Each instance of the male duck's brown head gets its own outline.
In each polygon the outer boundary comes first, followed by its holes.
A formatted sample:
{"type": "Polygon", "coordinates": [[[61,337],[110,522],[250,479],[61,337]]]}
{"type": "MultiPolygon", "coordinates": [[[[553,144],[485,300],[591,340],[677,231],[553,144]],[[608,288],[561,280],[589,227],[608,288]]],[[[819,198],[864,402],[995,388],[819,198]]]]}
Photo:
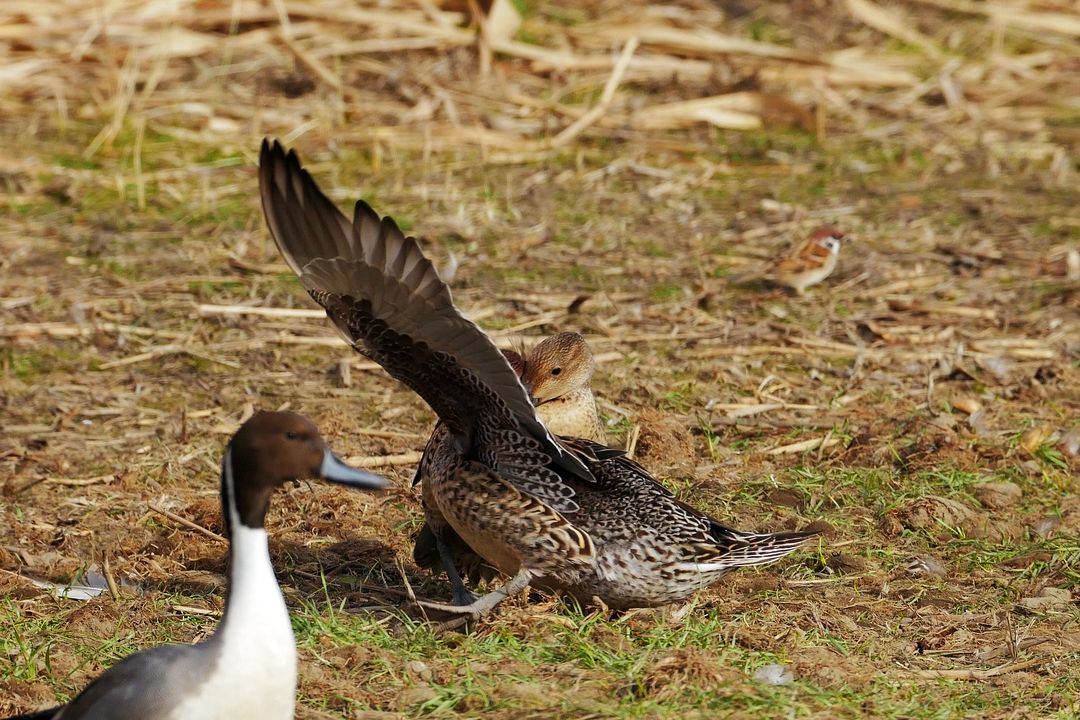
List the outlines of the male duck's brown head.
{"type": "Polygon", "coordinates": [[[593,354],[586,341],[579,333],[563,332],[551,336],[536,345],[528,355],[522,379],[524,384],[538,404],[559,398],[581,389],[589,387],[596,366],[593,354]]]}
{"type": "Polygon", "coordinates": [[[386,486],[385,478],[348,466],[332,452],[314,424],[303,416],[289,412],[258,412],[242,425],[229,444],[224,458],[222,490],[224,515],[228,524],[237,521],[250,528],[262,528],[273,490],[288,482],[303,479],[319,479],[363,489],[378,489],[386,486]]]}

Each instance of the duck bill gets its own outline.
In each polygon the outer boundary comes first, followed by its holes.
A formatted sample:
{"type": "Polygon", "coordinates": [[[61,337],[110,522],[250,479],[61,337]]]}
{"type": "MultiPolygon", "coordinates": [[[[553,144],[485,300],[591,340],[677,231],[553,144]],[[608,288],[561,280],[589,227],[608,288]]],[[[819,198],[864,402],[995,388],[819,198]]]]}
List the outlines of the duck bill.
{"type": "Polygon", "coordinates": [[[528,396],[530,401],[534,407],[540,405],[541,401],[534,395],[534,387],[532,381],[522,378],[521,377],[521,382],[528,396]]]}
{"type": "Polygon", "coordinates": [[[327,481],[358,488],[369,489],[382,489],[388,485],[388,480],[378,475],[349,466],[328,449],[324,454],[319,473],[321,478],[327,481]]]}

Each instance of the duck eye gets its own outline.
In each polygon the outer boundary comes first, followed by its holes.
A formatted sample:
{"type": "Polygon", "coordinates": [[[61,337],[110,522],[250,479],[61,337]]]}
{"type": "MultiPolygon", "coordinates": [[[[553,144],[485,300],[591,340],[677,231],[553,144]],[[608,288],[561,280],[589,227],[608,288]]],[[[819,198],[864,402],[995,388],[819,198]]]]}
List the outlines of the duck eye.
{"type": "Polygon", "coordinates": [[[288,440],[299,440],[299,434],[294,431],[286,431],[285,435],[288,440]]]}
{"type": "Polygon", "coordinates": [[[553,376],[557,376],[561,374],[562,370],[562,369],[558,367],[551,369],[551,375],[553,376]]]}

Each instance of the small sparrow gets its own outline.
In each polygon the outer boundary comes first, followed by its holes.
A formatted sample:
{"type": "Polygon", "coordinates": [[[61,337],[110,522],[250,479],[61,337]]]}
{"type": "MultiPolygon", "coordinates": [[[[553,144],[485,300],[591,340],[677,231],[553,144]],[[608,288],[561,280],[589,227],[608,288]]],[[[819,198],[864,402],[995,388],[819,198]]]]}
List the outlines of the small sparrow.
{"type": "Polygon", "coordinates": [[[735,279],[740,282],[755,278],[762,278],[795,290],[797,294],[803,295],[807,287],[822,282],[835,270],[844,233],[830,227],[826,227],[817,230],[807,239],[792,248],[763,271],[735,279]]]}

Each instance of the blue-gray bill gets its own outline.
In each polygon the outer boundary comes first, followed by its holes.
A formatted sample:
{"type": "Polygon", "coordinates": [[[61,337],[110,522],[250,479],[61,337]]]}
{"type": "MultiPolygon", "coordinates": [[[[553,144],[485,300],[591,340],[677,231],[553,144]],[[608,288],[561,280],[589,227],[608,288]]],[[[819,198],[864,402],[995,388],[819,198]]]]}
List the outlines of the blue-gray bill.
{"type": "Polygon", "coordinates": [[[320,478],[334,483],[367,489],[384,489],[388,484],[388,480],[378,475],[348,465],[329,450],[326,450],[320,469],[320,478]]]}

